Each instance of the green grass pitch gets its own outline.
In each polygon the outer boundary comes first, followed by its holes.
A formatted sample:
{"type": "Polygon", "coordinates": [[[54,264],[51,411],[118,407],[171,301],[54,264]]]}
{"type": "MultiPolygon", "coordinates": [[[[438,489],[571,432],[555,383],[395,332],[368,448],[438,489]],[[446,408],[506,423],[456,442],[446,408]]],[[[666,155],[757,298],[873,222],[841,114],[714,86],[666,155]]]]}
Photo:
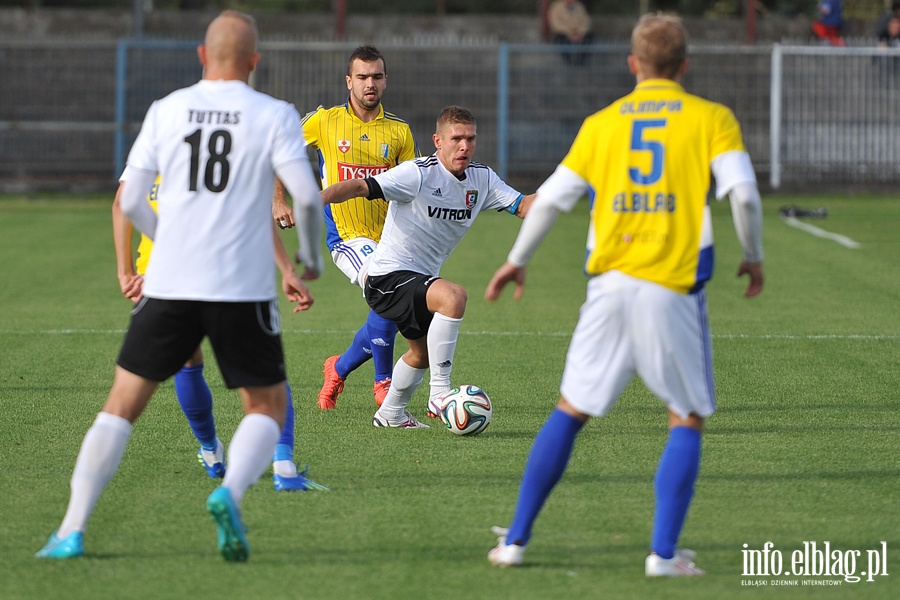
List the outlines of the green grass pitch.
{"type": "MultiPolygon", "coordinates": [[[[364,301],[331,264],[311,287],[318,301],[310,312],[293,316],[282,300],[285,349],[297,413],[297,458],[330,492],[276,494],[268,472],[244,499],[252,556],[247,564],[226,564],[215,550],[215,528],[203,505],[214,485],[195,462],[196,445],[176,402],[171,381],[163,385],[136,428],[118,473],[100,500],[87,529],[85,558],[50,563],[32,558],[64,515],[70,475],[81,439],[105,399],[130,307],[116,283],[108,198],[0,198],[0,545],[0,599],[238,598],[389,599],[709,598],[900,598],[900,202],[895,196],[768,197],[764,200],[766,290],[753,301],[741,297],[746,281],[734,277],[740,254],[726,202],[713,206],[718,271],[708,288],[719,410],[707,423],[700,477],[682,538],[709,575],[685,580],[649,580],[642,575],[653,510],[652,478],[666,437],[664,409],[638,381],[630,386],[610,416],[589,422],[579,438],[568,470],[538,519],[523,569],[499,571],[484,558],[495,541],[489,527],[509,524],[524,462],[535,433],[555,404],[567,343],[586,289],[582,266],[588,212],[584,203],[560,219],[531,264],[524,300],[483,301],[484,286],[509,249],[520,223],[507,215],[483,214],[441,273],[467,287],[470,298],[457,349],[454,382],[483,386],[495,403],[494,423],[480,436],[462,439],[440,429],[401,431],[372,428],[371,365],[351,375],[335,411],[320,412],[315,403],[325,357],[341,352],[366,314],[364,301]],[[820,577],[745,577],[743,548],[761,549],[768,540],[788,560],[806,541],[862,554],[855,571],[865,570],[866,551],[886,544],[887,576],[827,587],[798,584],[820,577]],[[860,242],[855,250],[788,226],[777,214],[782,204],[829,208],[828,218],[809,223],[860,242]],[[771,589],[789,578],[799,586],[771,589]]],[[[242,415],[236,394],[225,389],[208,347],[207,375],[214,394],[220,437],[227,443],[242,415]]],[[[410,407],[424,418],[426,385],[410,407]]],[[[293,232],[283,233],[290,250],[297,246],[293,232]]]]}

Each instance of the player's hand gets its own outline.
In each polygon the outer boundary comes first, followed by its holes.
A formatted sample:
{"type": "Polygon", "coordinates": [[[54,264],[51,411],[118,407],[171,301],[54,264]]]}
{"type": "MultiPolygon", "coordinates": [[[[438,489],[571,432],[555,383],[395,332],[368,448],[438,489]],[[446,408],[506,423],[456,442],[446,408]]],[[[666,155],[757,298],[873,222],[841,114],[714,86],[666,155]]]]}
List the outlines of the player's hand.
{"type": "Polygon", "coordinates": [[[296,312],[305,311],[311,308],[314,302],[314,298],[307,287],[294,272],[282,277],[282,289],[290,301],[297,304],[291,312],[298,313],[296,312]]]}
{"type": "Polygon", "coordinates": [[[133,274],[131,275],[122,275],[118,276],[120,289],[125,297],[136,303],[142,298],[142,287],[143,277],[140,275],[133,274]]]}
{"type": "Polygon", "coordinates": [[[738,278],[744,275],[749,275],[749,282],[746,290],[744,296],[748,298],[755,297],[763,291],[764,279],[762,263],[749,263],[743,260],[739,265],[737,273],[738,278]]]}
{"type": "Polygon", "coordinates": [[[294,228],[295,224],[293,212],[290,206],[282,199],[277,198],[273,200],[272,212],[273,218],[277,226],[282,229],[294,228]]]}
{"type": "Polygon", "coordinates": [[[515,282],[516,286],[513,296],[515,300],[520,300],[523,296],[526,271],[526,267],[518,267],[506,261],[495,273],[488,284],[485,293],[485,300],[492,301],[499,299],[502,291],[510,282],[515,282]]]}

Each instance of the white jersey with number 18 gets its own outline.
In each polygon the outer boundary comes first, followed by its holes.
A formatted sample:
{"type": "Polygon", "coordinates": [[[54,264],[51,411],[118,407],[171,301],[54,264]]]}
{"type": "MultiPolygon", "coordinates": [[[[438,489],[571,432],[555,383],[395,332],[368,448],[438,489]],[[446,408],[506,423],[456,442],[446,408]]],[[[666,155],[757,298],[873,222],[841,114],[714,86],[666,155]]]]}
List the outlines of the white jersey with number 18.
{"type": "Polygon", "coordinates": [[[158,219],[153,250],[145,276],[143,295],[154,298],[217,301],[262,301],[276,298],[271,209],[276,167],[295,161],[308,162],[298,113],[292,105],[256,91],[242,81],[201,81],[152,103],[129,155],[128,166],[161,174],[161,182],[157,196],[158,219]]]}

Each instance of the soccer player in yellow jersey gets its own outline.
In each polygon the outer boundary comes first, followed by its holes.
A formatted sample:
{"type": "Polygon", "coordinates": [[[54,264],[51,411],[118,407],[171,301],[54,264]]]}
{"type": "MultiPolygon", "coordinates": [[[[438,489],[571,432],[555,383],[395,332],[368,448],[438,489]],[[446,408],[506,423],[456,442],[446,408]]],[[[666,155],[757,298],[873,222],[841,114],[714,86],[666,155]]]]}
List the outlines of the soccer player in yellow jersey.
{"type": "MultiPolygon", "coordinates": [[[[203,374],[204,366],[202,347],[198,347],[190,359],[174,376],[176,396],[192,430],[200,445],[197,455],[197,460],[211,478],[222,478],[225,474],[225,448],[216,435],[212,394],[203,374]]],[[[117,275],[122,293],[133,302],[138,302],[142,296],[143,275],[146,271],[154,241],[145,235],[141,235],[136,259],[132,260],[132,247],[133,225],[122,212],[120,204],[121,183],[112,206],[113,231],[117,266],[117,275]]],[[[287,384],[287,400],[285,421],[273,458],[273,483],[276,491],[301,491],[326,489],[321,485],[306,478],[306,471],[299,473],[293,459],[295,416],[290,385],[287,384]]],[[[158,177],[147,199],[156,211],[156,196],[160,181],[158,177]]],[[[291,268],[289,256],[285,268],[291,268]]]]}
{"type": "MultiPolygon", "coordinates": [[[[329,108],[320,107],[302,118],[303,138],[317,151],[322,187],[342,181],[370,177],[418,156],[419,152],[408,124],[385,110],[380,102],[388,80],[384,58],[375,47],[367,45],[356,48],[349,58],[346,82],[350,94],[347,103],[329,108]]],[[[336,266],[356,285],[361,285],[366,263],[379,242],[387,211],[387,202],[382,199],[371,201],[361,197],[325,207],[326,243],[336,266]]],[[[371,310],[366,322],[357,332],[352,343],[342,354],[329,357],[324,364],[324,383],[318,398],[318,406],[324,410],[334,408],[347,376],[369,359],[373,359],[375,375],[373,389],[375,401],[380,407],[390,386],[393,363],[394,345],[397,326],[371,310]]],[[[283,197],[283,188],[277,185],[273,216],[282,227],[291,227],[295,220],[283,197]]],[[[315,276],[314,272],[307,268],[304,277],[315,276]]]]}
{"type": "Polygon", "coordinates": [[[586,119],[566,157],[540,189],[507,260],[488,284],[486,299],[496,300],[507,283],[516,282],[515,299],[522,296],[526,264],[561,210],[569,211],[584,194],[592,202],[585,271],[590,276],[588,291],[568,352],[557,406],[535,438],[523,475],[515,512],[509,529],[495,528],[499,543],[487,556],[495,566],[520,565],[538,512],[565,470],[577,434],[588,418],[607,414],[635,373],[668,408],[669,437],[658,465],[655,481],[656,502],[650,551],[645,560],[646,576],[703,575],[694,564],[694,552],[677,546],[698,474],[703,423],[715,410],[711,349],[704,285],[713,271],[713,240],[709,207],[710,173],[715,177],[717,199],[730,196],[733,219],[743,252],[737,275],[749,275],[746,297],[757,296],[763,289],[761,206],[755,175],[735,117],[728,108],[686,93],[678,82],[686,67],[687,33],[677,16],[645,15],[633,30],[628,64],[638,83],[633,92],[586,119]]]}

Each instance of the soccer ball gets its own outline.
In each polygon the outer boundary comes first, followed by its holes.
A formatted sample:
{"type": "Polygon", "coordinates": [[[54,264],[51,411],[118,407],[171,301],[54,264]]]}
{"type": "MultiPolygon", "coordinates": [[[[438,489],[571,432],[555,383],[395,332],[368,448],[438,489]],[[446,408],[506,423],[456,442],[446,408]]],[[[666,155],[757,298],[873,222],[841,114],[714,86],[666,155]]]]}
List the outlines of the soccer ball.
{"type": "Polygon", "coordinates": [[[463,385],[452,389],[443,398],[440,408],[440,418],[449,431],[457,435],[475,435],[485,430],[491,422],[492,414],[492,404],[490,399],[484,391],[475,385],[463,385]]]}

